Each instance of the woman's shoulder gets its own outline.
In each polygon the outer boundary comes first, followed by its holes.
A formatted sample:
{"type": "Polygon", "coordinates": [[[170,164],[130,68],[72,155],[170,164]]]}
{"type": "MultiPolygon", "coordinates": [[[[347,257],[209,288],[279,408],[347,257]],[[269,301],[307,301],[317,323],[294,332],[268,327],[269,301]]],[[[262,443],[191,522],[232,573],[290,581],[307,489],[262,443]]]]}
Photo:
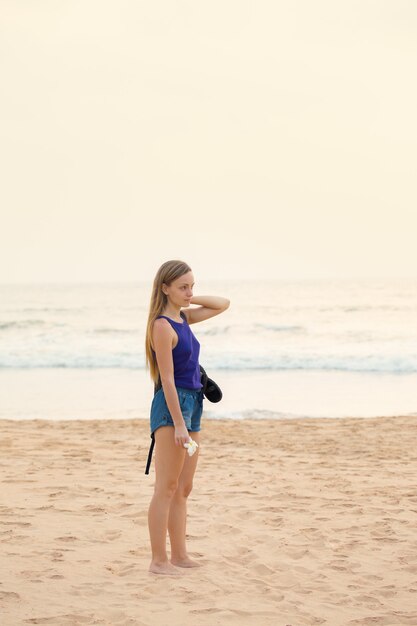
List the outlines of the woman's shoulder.
{"type": "Polygon", "coordinates": [[[152,327],[153,333],[158,333],[160,332],[165,333],[169,333],[172,331],[172,327],[167,318],[165,317],[159,317],[154,320],[152,327]]]}
{"type": "Polygon", "coordinates": [[[156,343],[161,345],[161,341],[163,344],[167,343],[171,344],[173,339],[174,331],[171,325],[166,318],[161,317],[155,319],[152,326],[151,339],[151,345],[152,349],[154,349],[154,345],[152,345],[156,343]]]}
{"type": "Polygon", "coordinates": [[[154,320],[153,324],[153,328],[173,328],[166,317],[158,317],[154,320]]]}

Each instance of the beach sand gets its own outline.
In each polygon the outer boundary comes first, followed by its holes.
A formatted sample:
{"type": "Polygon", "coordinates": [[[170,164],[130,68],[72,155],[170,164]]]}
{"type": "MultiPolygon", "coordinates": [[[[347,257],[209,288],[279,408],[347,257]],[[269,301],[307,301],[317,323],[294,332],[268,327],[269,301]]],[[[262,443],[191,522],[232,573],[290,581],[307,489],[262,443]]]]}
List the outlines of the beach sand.
{"type": "Polygon", "coordinates": [[[193,490],[189,498],[187,536],[189,555],[202,563],[202,568],[182,569],[180,578],[149,574],[150,553],[147,512],[154,485],[154,460],[148,477],[144,473],[150,439],[147,420],[65,421],[0,421],[1,504],[0,509],[0,613],[2,626],[37,624],[52,625],[217,625],[296,626],[325,624],[330,626],[417,625],[417,417],[265,420],[210,420],[203,417],[202,444],[193,490]]]}

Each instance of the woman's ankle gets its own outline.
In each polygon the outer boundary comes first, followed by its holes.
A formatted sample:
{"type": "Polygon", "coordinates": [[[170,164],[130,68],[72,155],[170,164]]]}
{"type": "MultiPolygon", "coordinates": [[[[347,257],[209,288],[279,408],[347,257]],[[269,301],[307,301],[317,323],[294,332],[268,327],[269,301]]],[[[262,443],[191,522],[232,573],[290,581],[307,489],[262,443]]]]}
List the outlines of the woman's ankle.
{"type": "Polygon", "coordinates": [[[161,558],[159,557],[155,557],[153,556],[151,560],[152,564],[156,565],[161,566],[170,562],[167,556],[161,558]]]}
{"type": "Polygon", "coordinates": [[[185,551],[180,553],[172,552],[171,554],[170,561],[175,560],[179,561],[188,559],[189,558],[187,553],[185,551]]]}

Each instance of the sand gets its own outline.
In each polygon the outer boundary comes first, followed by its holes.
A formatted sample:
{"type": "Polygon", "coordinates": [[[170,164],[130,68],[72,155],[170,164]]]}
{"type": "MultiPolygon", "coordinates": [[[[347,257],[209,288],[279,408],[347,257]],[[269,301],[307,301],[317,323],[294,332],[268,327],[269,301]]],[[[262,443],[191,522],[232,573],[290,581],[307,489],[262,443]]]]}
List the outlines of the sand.
{"type": "Polygon", "coordinates": [[[179,578],[149,574],[150,553],[146,513],[153,492],[154,464],[148,477],[144,475],[149,440],[147,420],[65,421],[0,421],[0,613],[2,626],[26,624],[69,625],[252,625],[296,626],[321,624],[332,625],[417,625],[417,419],[401,417],[375,418],[252,420],[203,420],[202,442],[193,491],[189,497],[187,536],[189,555],[203,563],[201,568],[184,570],[179,578]]]}

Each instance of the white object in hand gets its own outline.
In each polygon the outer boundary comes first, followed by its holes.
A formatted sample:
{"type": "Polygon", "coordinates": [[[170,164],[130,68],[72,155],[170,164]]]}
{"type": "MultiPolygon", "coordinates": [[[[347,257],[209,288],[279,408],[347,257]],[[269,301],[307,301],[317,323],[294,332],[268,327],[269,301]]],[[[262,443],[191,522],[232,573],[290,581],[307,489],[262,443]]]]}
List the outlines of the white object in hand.
{"type": "Polygon", "coordinates": [[[197,442],[196,442],[190,438],[190,440],[188,443],[184,443],[184,447],[187,448],[187,449],[189,456],[192,456],[196,451],[198,447],[198,446],[197,442]]]}

